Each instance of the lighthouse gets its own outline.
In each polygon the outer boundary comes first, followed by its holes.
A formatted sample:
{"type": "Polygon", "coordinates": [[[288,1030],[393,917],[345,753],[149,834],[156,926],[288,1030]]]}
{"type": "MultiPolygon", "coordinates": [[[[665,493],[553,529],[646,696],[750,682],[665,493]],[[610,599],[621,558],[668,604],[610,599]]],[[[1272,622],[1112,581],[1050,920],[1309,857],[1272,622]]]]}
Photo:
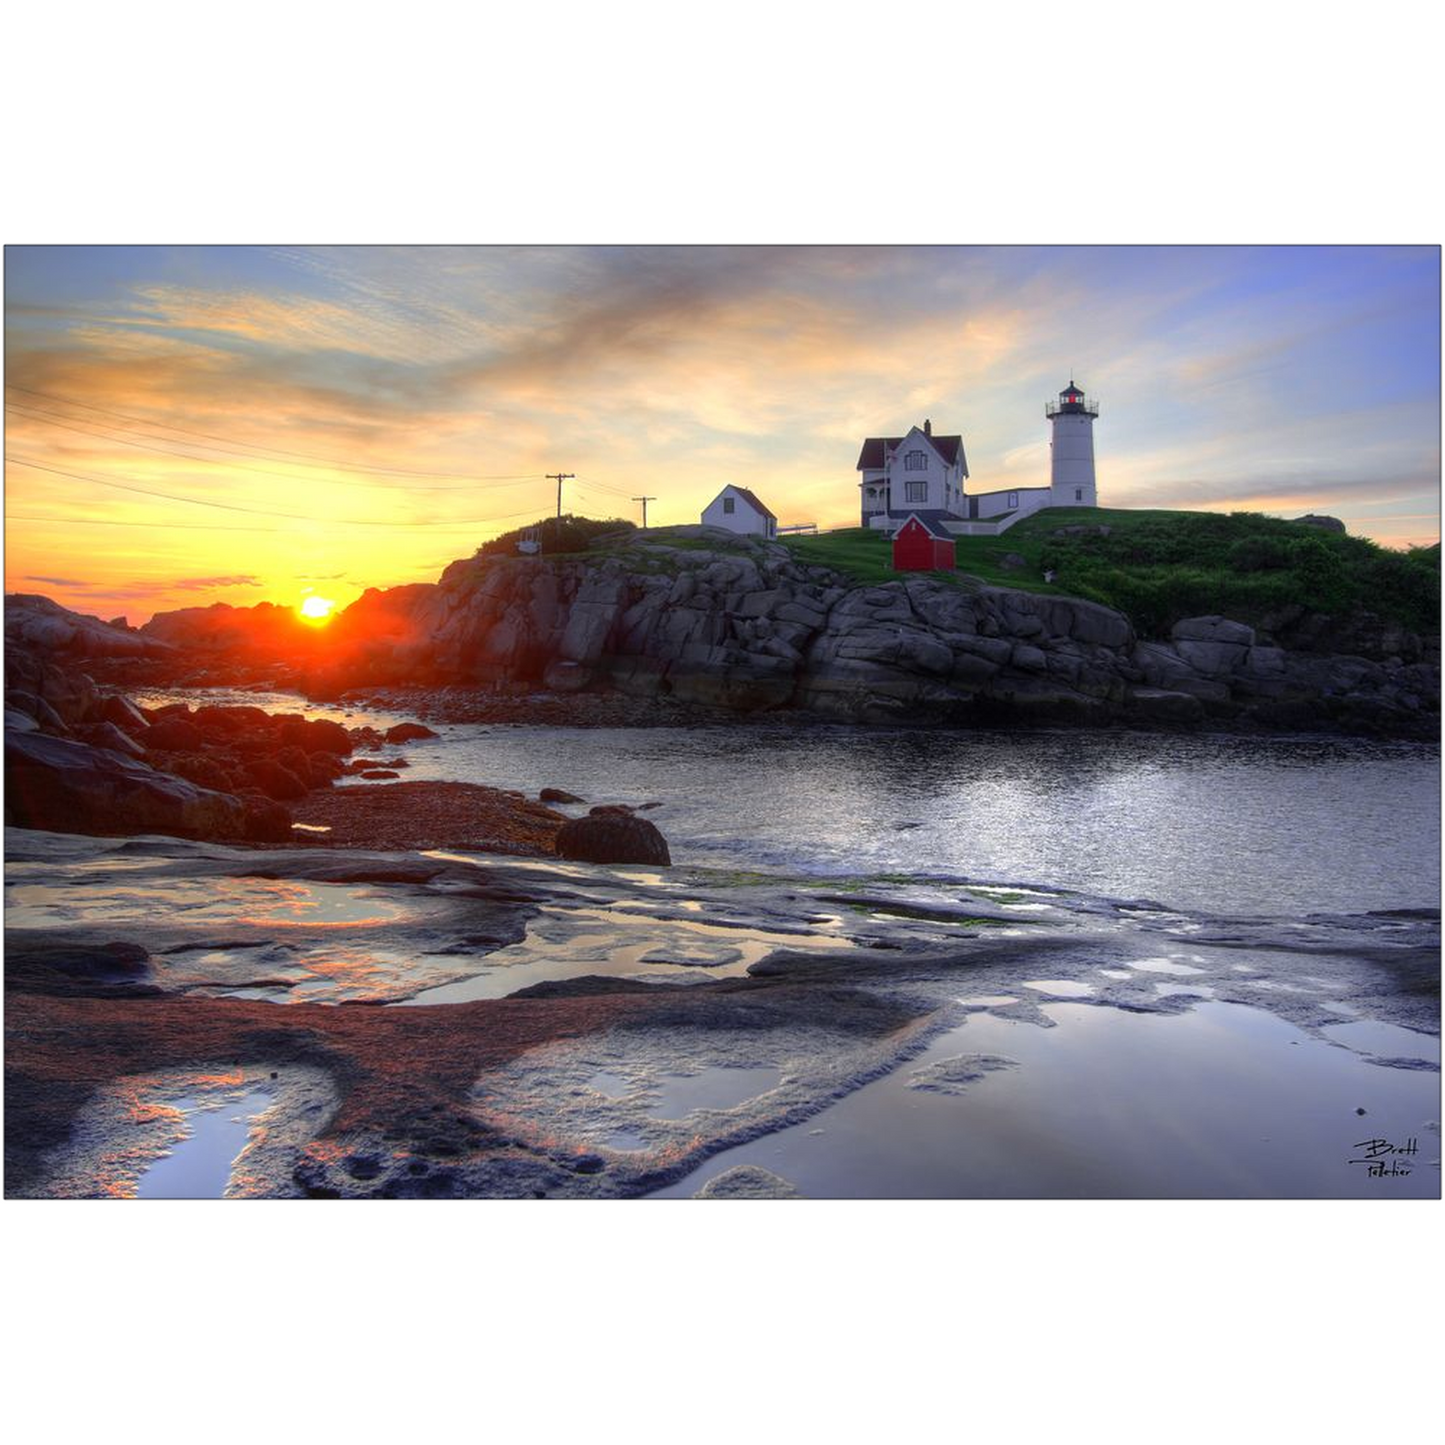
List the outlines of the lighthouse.
{"type": "Polygon", "coordinates": [[[1067,388],[1060,392],[1057,401],[1046,402],[1046,417],[1052,421],[1050,507],[1098,506],[1097,498],[1092,427],[1098,412],[1098,401],[1087,398],[1071,379],[1067,388]]]}

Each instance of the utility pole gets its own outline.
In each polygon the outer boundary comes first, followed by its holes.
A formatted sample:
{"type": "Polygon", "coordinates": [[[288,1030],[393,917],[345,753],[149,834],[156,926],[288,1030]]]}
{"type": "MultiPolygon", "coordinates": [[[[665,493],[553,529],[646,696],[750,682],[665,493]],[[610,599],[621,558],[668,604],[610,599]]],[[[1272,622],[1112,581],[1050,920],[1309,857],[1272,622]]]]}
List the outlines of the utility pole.
{"type": "Polygon", "coordinates": [[[562,514],[562,484],[564,480],[575,479],[575,474],[562,474],[546,474],[547,479],[557,481],[557,518],[560,522],[562,514]]]}
{"type": "Polygon", "coordinates": [[[642,504],[642,526],[643,530],[647,530],[647,503],[651,500],[656,500],[656,496],[639,496],[631,499],[642,504]]]}

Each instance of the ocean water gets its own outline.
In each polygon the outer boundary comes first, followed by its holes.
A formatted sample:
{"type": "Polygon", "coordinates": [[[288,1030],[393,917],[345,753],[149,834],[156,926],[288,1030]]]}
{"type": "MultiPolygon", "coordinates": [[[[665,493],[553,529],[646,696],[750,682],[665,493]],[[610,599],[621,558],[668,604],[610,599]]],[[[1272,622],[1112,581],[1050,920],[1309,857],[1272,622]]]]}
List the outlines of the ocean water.
{"type": "MultiPolygon", "coordinates": [[[[1439,905],[1440,757],[1432,745],[1295,737],[1162,736],[1103,732],[903,732],[833,728],[568,729],[458,725],[401,748],[407,779],[447,779],[527,791],[558,786],[595,802],[649,803],[679,865],[812,876],[805,900],[831,875],[881,875],[876,890],[921,894],[907,880],[968,878],[971,894],[1010,914],[1076,910],[1079,948],[934,988],[944,1029],[918,1055],[837,1093],[840,1039],[805,1029],[731,1039],[726,1031],[614,1032],[538,1050],[478,1080],[477,1109],[499,1109],[515,1126],[639,1172],[703,1141],[709,1157],[658,1193],[688,1197],[734,1169],[767,1171],[804,1195],[886,1197],[1435,1197],[1439,1192],[1438,1010],[1385,1009],[1348,954],[1363,935],[1354,923],[1316,923],[1310,938],[1340,945],[1301,956],[1273,919],[1439,905]],[[1140,946],[1134,910],[1103,907],[1099,899],[1153,900],[1171,910],[1222,915],[1198,943],[1157,930],[1140,946]],[[1374,1140],[1411,1145],[1408,1171],[1377,1178],[1367,1166],[1374,1140]],[[1025,890],[1075,889],[1077,900],[1025,890]]],[[[165,958],[237,996],[237,918],[264,923],[287,953],[245,966],[292,980],[289,996],[380,997],[421,1005],[503,996],[528,983],[599,973],[685,984],[734,975],[795,938],[705,912],[672,889],[722,885],[680,871],[629,875],[625,898],[579,872],[578,894],[539,911],[522,941],[477,959],[477,972],[456,979],[457,955],[418,955],[419,905],[335,885],[186,877],[166,857],[112,858],[100,843],[67,874],[46,856],[9,880],[10,926],[61,927],[102,919],[122,933],[140,917],[187,929],[193,947],[165,958]],[[295,943],[308,922],[324,940],[295,943]],[[353,947],[331,933],[365,933],[353,947]]],[[[226,1190],[260,1100],[208,1112],[185,1097],[188,1135],[140,1179],[137,1193],[198,1197],[226,1190]]],[[[869,924],[842,908],[816,923],[813,951],[851,946],[838,930],[869,924]]],[[[352,723],[402,720],[354,708],[328,710],[352,723]]],[[[300,699],[214,697],[300,711],[300,699]]],[[[901,968],[898,987],[925,988],[901,968]]]]}
{"type": "Polygon", "coordinates": [[[1174,907],[1233,914],[1294,916],[1436,905],[1440,886],[1440,779],[1438,747],[1417,743],[1294,737],[1169,736],[1106,732],[962,732],[819,728],[586,729],[456,725],[405,749],[408,779],[444,778],[528,791],[556,786],[595,802],[660,803],[647,814],[666,834],[676,863],[812,873],[930,875],[1059,887],[1116,898],[1148,898],[1174,907]]]}

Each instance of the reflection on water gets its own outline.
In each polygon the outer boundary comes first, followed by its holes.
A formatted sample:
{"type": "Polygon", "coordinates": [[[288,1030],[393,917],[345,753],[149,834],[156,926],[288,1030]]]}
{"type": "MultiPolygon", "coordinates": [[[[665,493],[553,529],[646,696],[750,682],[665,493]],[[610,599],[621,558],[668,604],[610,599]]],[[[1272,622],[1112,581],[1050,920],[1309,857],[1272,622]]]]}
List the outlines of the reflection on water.
{"type": "Polygon", "coordinates": [[[1373,1020],[1361,1020],[1335,1025],[1326,1025],[1322,1031],[1325,1036],[1351,1049],[1384,1058],[1396,1058],[1439,1063],[1441,1058],[1440,1039],[1395,1025],[1373,1020]]]}
{"type": "Polygon", "coordinates": [[[272,1101],[271,1093],[254,1088],[236,1097],[229,1097],[217,1108],[214,1098],[199,1095],[174,1098],[169,1104],[184,1115],[189,1134],[146,1170],[136,1185],[135,1198],[178,1199],[221,1198],[229,1181],[232,1167],[247,1143],[255,1119],[272,1101]]]}
{"type": "Polygon", "coordinates": [[[851,1094],[806,1122],[721,1153],[659,1195],[688,1198],[718,1174],[741,1163],[766,1167],[812,1197],[1435,1197],[1440,1188],[1438,1135],[1428,1131],[1437,1095],[1416,1073],[1371,1065],[1349,1052],[1311,1038],[1273,1015],[1238,1005],[1206,1001],[1184,1016],[1144,1016],[1075,1002],[1044,1005],[1055,1029],[980,1013],[940,1036],[916,1062],[851,1094]],[[907,1088],[911,1074],[962,1055],[1002,1056],[1023,1066],[987,1072],[956,1094],[907,1088]],[[1410,1175],[1380,1180],[1349,1164],[1365,1136],[1420,1140],[1419,1166],[1410,1175]]]}
{"type": "Polygon", "coordinates": [[[369,889],[319,883],[229,877],[196,879],[152,879],[131,889],[123,886],[104,888],[16,882],[6,892],[6,926],[16,928],[49,928],[108,922],[144,922],[164,911],[170,922],[191,921],[200,924],[361,927],[392,922],[404,917],[404,908],[369,889]]]}
{"type": "MultiPolygon", "coordinates": [[[[691,917],[653,917],[644,909],[600,909],[547,907],[528,923],[525,940],[487,954],[475,976],[423,990],[398,1003],[405,1005],[450,1004],[485,998],[500,998],[534,984],[591,975],[683,983],[743,975],[752,964],[778,949],[800,945],[798,932],[773,932],[764,927],[737,927],[703,922],[691,917]]],[[[841,935],[821,927],[805,935],[809,951],[847,950],[854,945],[841,935]]]]}
{"type": "Polygon", "coordinates": [[[1011,733],[812,728],[586,729],[458,726],[408,752],[411,778],[453,778],[535,791],[551,784],[599,801],[661,802],[651,816],[669,837],[675,862],[846,873],[949,874],[1065,887],[1114,897],[1155,899],[1176,907],[1276,915],[1427,905],[1439,891],[1439,750],[1426,744],[1358,740],[1168,736],[1099,732],[1011,733]]]}
{"type": "Polygon", "coordinates": [[[713,1066],[689,1075],[661,1074],[657,1081],[661,1088],[661,1096],[649,1112],[662,1119],[680,1119],[699,1109],[727,1109],[774,1088],[782,1078],[782,1070],[771,1066],[713,1066]]]}

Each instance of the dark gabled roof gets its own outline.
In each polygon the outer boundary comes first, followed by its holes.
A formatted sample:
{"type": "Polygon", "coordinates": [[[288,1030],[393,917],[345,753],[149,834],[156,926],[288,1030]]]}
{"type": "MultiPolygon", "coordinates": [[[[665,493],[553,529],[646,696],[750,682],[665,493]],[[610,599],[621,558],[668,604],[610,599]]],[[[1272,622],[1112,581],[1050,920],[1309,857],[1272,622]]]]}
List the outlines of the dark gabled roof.
{"type": "Polygon", "coordinates": [[[776,522],[776,517],[760,500],[751,490],[730,483],[731,490],[740,495],[757,513],[776,522]]]}
{"type": "MultiPolygon", "coordinates": [[[[856,469],[882,469],[885,464],[885,453],[887,449],[895,449],[904,441],[905,437],[871,437],[864,440],[856,469]]],[[[964,462],[964,471],[967,472],[961,435],[942,436],[934,435],[926,437],[946,463],[964,462]]]]}
{"type": "Polygon", "coordinates": [[[941,526],[940,519],[950,514],[939,512],[913,512],[906,515],[899,531],[906,527],[910,520],[917,520],[932,537],[941,540],[954,541],[954,535],[941,526]]]}

